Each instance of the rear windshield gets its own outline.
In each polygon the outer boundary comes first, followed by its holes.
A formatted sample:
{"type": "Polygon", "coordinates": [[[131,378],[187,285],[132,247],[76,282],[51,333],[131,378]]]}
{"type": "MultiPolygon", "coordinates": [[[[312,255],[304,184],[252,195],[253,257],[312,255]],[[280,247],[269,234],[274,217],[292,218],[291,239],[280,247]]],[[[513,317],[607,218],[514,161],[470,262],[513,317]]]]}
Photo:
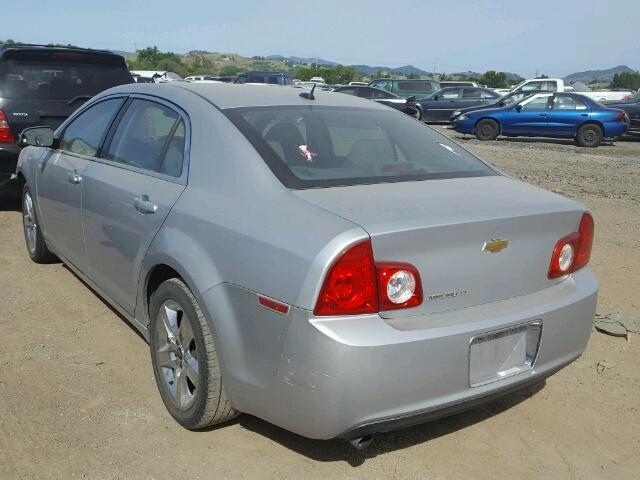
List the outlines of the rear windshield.
{"type": "Polygon", "coordinates": [[[421,94],[434,93],[439,89],[437,84],[434,82],[416,81],[412,81],[409,80],[405,81],[397,81],[397,91],[405,93],[421,94]]]}
{"type": "Polygon", "coordinates": [[[429,127],[399,112],[364,108],[316,106],[279,106],[275,107],[248,107],[228,109],[223,111],[253,145],[275,174],[286,187],[295,189],[464,177],[496,175],[495,171],[443,135],[429,127]]]}
{"type": "Polygon", "coordinates": [[[0,62],[0,97],[14,99],[69,100],[77,96],[92,96],[114,86],[133,82],[132,78],[124,63],[111,60],[107,61],[74,54],[53,54],[46,55],[38,55],[35,59],[25,55],[24,59],[19,57],[0,62]]]}

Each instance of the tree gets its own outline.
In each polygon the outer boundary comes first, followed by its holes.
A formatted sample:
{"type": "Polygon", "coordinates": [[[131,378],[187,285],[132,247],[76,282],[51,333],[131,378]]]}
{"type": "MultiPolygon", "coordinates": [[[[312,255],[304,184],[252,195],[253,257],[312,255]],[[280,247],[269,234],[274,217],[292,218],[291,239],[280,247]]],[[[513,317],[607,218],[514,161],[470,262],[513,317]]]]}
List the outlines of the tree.
{"type": "Polygon", "coordinates": [[[622,89],[627,89],[636,90],[640,89],[640,72],[624,72],[614,74],[613,78],[610,84],[610,88],[615,89],[617,88],[622,89]]]}
{"type": "Polygon", "coordinates": [[[176,54],[172,52],[162,52],[155,46],[153,47],[148,47],[144,49],[136,51],[136,55],[134,59],[129,59],[129,66],[131,70],[145,70],[172,71],[184,76],[188,73],[188,67],[182,63],[181,58],[176,54]]]}
{"type": "Polygon", "coordinates": [[[444,72],[439,75],[439,81],[445,81],[449,80],[449,78],[446,73],[445,74],[444,72]]]}
{"type": "Polygon", "coordinates": [[[486,85],[491,88],[506,88],[508,84],[505,72],[487,71],[480,77],[479,82],[486,85]]]}
{"type": "Polygon", "coordinates": [[[241,73],[242,69],[236,66],[230,65],[223,67],[220,71],[220,75],[223,76],[235,76],[241,73]]]}

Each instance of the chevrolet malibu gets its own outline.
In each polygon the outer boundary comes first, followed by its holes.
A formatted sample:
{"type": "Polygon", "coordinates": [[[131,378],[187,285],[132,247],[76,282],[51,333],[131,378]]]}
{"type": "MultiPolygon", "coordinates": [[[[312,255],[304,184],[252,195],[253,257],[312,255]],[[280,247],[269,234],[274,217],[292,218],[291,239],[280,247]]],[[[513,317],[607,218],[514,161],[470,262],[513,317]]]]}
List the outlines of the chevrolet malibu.
{"type": "Polygon", "coordinates": [[[24,232],[29,256],[39,264],[60,259],[134,325],[150,343],[151,363],[161,398],[176,422],[189,429],[199,429],[228,420],[244,411],[302,435],[320,439],[340,437],[364,447],[372,434],[444,416],[540,381],[578,358],[587,345],[596,304],[597,281],[588,265],[594,229],[592,216],[578,203],[504,176],[445,136],[403,114],[373,102],[331,92],[305,92],[293,87],[274,89],[246,85],[174,83],[129,85],[113,88],[93,98],[54,132],[44,126],[24,130],[17,174],[23,183],[24,232]]]}

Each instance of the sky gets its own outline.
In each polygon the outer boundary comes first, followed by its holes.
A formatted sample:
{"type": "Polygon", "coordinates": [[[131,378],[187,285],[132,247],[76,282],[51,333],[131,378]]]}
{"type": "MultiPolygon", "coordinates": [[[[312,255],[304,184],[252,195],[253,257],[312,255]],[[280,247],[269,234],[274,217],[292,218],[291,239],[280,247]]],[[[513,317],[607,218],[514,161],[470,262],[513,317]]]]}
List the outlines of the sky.
{"type": "Polygon", "coordinates": [[[3,22],[1,38],[34,43],[69,43],[85,47],[127,51],[153,46],[178,53],[196,50],[236,53],[247,56],[279,54],[287,56],[318,57],[347,65],[354,64],[395,67],[410,64],[425,70],[450,73],[470,70],[481,72],[488,70],[511,71],[530,78],[539,72],[554,77],[585,70],[608,68],[623,64],[640,71],[640,0],[565,0],[526,2],[519,0],[454,0],[371,0],[365,1],[305,0],[191,0],[187,1],[165,0],[144,1],[120,0],[58,0],[54,2],[27,0],[8,2],[0,0],[15,21],[3,22]]]}

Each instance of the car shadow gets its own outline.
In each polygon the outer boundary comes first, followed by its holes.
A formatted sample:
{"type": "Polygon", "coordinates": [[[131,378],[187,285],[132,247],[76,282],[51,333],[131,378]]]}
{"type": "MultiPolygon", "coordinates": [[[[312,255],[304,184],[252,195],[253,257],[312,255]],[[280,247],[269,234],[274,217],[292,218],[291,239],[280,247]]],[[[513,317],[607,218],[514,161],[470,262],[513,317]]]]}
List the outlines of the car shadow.
{"type": "MultiPolygon", "coordinates": [[[[246,429],[261,435],[299,454],[316,461],[325,462],[343,461],[354,467],[362,465],[366,460],[375,458],[379,455],[397,451],[447,435],[474,425],[501,413],[534,396],[544,387],[547,382],[543,381],[507,395],[502,398],[449,417],[391,432],[376,435],[374,441],[368,449],[360,451],[352,447],[345,441],[340,439],[326,440],[317,440],[309,439],[283,429],[251,415],[243,414],[230,423],[238,424],[246,429]]],[[[207,432],[223,428],[230,424],[226,423],[203,430],[207,432]]]]}
{"type": "MultiPolygon", "coordinates": [[[[577,146],[572,139],[547,138],[545,137],[500,137],[491,142],[506,143],[525,143],[530,144],[534,143],[559,145],[568,146],[572,146],[579,149],[588,150],[593,150],[593,148],[577,146]]],[[[469,135],[462,136],[458,135],[454,139],[461,142],[477,140],[475,136],[469,135]]],[[[613,142],[608,140],[603,142],[596,148],[609,147],[615,147],[615,142],[613,142]]],[[[623,140],[619,139],[616,142],[623,140]]]]}
{"type": "Polygon", "coordinates": [[[0,211],[21,212],[22,208],[21,199],[16,197],[10,196],[0,196],[0,211]]]}

